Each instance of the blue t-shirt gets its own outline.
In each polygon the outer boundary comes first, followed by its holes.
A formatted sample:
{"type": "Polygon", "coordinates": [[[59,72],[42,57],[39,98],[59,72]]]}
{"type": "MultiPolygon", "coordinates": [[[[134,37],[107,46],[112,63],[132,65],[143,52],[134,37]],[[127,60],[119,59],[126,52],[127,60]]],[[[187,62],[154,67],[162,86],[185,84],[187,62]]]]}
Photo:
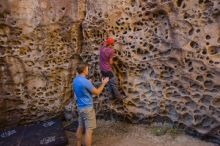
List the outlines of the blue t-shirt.
{"type": "Polygon", "coordinates": [[[93,106],[92,90],[94,87],[90,81],[84,77],[79,75],[73,80],[73,89],[75,93],[77,102],[77,106],[79,110],[86,108],[93,107],[93,106]]]}

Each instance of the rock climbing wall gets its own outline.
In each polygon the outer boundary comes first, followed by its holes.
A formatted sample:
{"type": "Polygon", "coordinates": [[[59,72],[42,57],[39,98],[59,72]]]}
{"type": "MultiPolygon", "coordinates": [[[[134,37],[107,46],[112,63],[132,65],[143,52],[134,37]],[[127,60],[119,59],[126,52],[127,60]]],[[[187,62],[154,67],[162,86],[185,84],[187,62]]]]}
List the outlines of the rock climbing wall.
{"type": "Polygon", "coordinates": [[[82,24],[83,30],[83,51],[80,55],[93,66],[91,73],[94,80],[100,81],[100,74],[98,62],[100,44],[108,37],[114,37],[117,41],[114,47],[117,55],[115,59],[114,71],[118,78],[120,91],[127,97],[123,104],[118,103],[114,105],[109,104],[107,99],[109,95],[105,92],[102,97],[97,98],[96,103],[97,113],[102,117],[106,116],[106,112],[116,113],[123,116],[136,123],[153,118],[158,116],[170,119],[173,123],[180,123],[197,131],[203,134],[213,135],[220,139],[220,0],[117,0],[108,1],[102,0],[88,0],[85,19],[82,24]]]}
{"type": "Polygon", "coordinates": [[[105,92],[94,100],[98,116],[104,117],[110,113],[120,115],[133,122],[137,123],[160,117],[168,119],[174,123],[179,123],[191,128],[203,134],[208,134],[220,138],[220,10],[220,0],[86,0],[9,0],[0,2],[0,127],[24,123],[46,119],[60,114],[63,110],[64,102],[72,96],[71,83],[72,79],[75,75],[75,68],[80,56],[91,65],[89,77],[93,79],[94,84],[99,85],[101,77],[99,67],[99,46],[108,37],[114,37],[117,41],[114,47],[117,55],[113,69],[117,76],[121,93],[127,97],[123,103],[116,103],[112,105],[108,100],[109,94],[105,92]]]}
{"type": "Polygon", "coordinates": [[[79,54],[81,47],[81,23],[84,16],[85,6],[83,0],[15,0],[5,1],[0,1],[0,116],[0,128],[13,125],[42,120],[50,118],[62,114],[64,103],[72,94],[71,84],[72,78],[75,74],[75,67],[78,60],[77,56],[74,54],[79,54]]]}

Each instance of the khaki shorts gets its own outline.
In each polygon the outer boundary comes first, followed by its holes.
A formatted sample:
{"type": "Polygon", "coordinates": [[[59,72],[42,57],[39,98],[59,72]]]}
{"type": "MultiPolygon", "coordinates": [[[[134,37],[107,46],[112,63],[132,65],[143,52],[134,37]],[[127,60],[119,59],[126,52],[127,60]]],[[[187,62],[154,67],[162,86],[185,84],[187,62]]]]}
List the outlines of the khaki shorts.
{"type": "Polygon", "coordinates": [[[85,108],[87,109],[78,110],[79,117],[78,118],[79,127],[81,127],[85,126],[85,129],[89,129],[92,130],[96,128],[96,121],[95,110],[92,108],[85,108]]]}

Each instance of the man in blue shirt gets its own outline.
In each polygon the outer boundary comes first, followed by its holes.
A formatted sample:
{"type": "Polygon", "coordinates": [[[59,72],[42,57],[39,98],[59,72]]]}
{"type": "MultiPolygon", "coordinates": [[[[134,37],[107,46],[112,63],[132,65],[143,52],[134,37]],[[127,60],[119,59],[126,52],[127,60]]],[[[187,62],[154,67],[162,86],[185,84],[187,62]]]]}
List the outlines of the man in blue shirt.
{"type": "Polygon", "coordinates": [[[77,71],[79,75],[73,80],[73,89],[75,93],[76,97],[78,112],[79,117],[78,119],[79,125],[77,129],[76,135],[77,139],[77,146],[81,146],[83,125],[84,127],[85,125],[85,145],[87,146],[91,146],[92,142],[92,137],[93,129],[97,128],[96,127],[96,119],[95,112],[93,106],[93,101],[92,94],[96,95],[97,96],[101,93],[107,83],[108,83],[109,79],[110,78],[106,78],[102,79],[102,84],[97,88],[94,87],[91,82],[86,77],[88,74],[89,73],[88,68],[88,64],[84,63],[80,63],[77,67],[77,71]]]}

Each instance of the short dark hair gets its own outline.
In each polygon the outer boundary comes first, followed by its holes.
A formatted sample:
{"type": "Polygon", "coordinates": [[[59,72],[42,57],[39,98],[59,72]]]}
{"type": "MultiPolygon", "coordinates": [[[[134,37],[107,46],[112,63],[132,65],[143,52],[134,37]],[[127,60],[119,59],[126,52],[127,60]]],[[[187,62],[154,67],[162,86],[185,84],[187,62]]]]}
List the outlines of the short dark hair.
{"type": "Polygon", "coordinates": [[[79,74],[81,74],[84,70],[85,68],[89,66],[87,63],[83,62],[78,64],[76,69],[79,74]]]}

